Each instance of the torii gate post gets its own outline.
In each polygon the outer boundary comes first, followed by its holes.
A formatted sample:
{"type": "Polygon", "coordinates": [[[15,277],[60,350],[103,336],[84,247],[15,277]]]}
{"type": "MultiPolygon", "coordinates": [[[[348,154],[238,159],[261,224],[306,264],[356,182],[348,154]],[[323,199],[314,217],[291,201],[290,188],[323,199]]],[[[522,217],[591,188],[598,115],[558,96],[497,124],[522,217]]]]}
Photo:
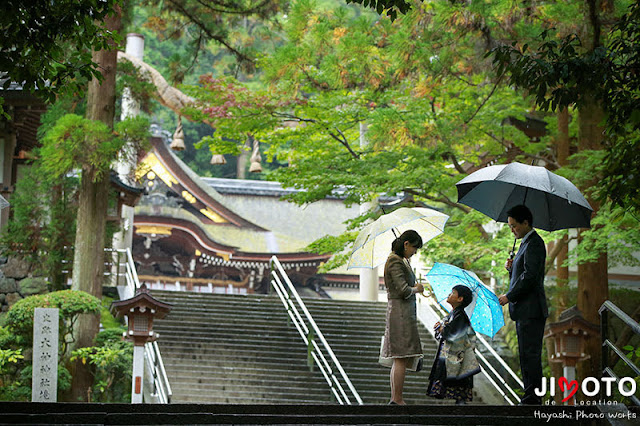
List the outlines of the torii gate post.
{"type": "Polygon", "coordinates": [[[123,334],[123,338],[133,341],[134,345],[133,362],[131,403],[143,403],[144,354],[145,343],[156,340],[159,336],[153,332],[153,318],[164,318],[170,311],[173,305],[157,300],[151,296],[145,284],[142,284],[133,298],[112,302],[111,309],[116,311],[118,316],[126,316],[128,324],[128,331],[123,334]]]}

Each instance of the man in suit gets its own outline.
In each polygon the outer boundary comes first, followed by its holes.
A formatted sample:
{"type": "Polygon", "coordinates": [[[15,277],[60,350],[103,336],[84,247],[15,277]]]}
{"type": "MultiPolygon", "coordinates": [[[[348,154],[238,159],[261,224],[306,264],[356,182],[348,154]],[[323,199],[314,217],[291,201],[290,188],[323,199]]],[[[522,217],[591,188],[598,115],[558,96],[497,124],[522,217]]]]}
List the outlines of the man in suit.
{"type": "Polygon", "coordinates": [[[510,274],[510,284],[508,292],[498,297],[501,305],[509,304],[510,318],[516,322],[516,327],[519,351],[519,356],[525,391],[521,404],[541,405],[541,398],[536,395],[534,391],[536,387],[540,387],[542,379],[542,365],[541,360],[544,329],[548,311],[545,292],[543,284],[545,272],[546,248],[543,240],[533,229],[533,219],[531,211],[525,205],[518,205],[510,209],[507,213],[509,226],[516,239],[523,239],[515,258],[507,260],[505,266],[510,274]]]}

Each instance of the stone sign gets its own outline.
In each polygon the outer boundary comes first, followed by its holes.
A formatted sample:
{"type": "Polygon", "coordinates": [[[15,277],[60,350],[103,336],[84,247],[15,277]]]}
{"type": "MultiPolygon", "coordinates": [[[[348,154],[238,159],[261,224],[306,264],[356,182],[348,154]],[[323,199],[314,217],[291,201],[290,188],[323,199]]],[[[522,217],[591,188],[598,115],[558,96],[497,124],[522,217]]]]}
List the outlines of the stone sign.
{"type": "Polygon", "coordinates": [[[59,309],[55,308],[35,308],[33,338],[33,363],[32,386],[32,402],[57,402],[57,375],[59,328],[59,309]]]}

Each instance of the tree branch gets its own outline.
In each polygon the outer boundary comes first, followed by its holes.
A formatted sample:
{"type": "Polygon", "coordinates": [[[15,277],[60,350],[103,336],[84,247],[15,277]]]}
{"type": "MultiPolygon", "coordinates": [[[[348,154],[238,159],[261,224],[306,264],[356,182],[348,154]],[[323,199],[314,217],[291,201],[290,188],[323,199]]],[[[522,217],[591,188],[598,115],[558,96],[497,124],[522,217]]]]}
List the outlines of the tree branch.
{"type": "MultiPolygon", "coordinates": [[[[198,0],[197,3],[209,10],[213,12],[224,14],[230,14],[251,15],[260,12],[263,7],[268,4],[269,0],[264,0],[258,4],[249,9],[238,9],[236,4],[232,3],[220,2],[207,2],[202,0],[198,0]],[[227,9],[220,9],[211,5],[216,4],[222,7],[224,7],[227,9]]],[[[172,3],[176,3],[173,0],[172,3]]]]}
{"type": "Polygon", "coordinates": [[[553,267],[555,260],[562,249],[567,246],[570,241],[577,239],[577,237],[569,237],[561,239],[555,241],[554,247],[547,257],[545,264],[545,270],[544,274],[546,275],[553,267]]]}
{"type": "Polygon", "coordinates": [[[195,16],[189,11],[181,4],[174,0],[169,0],[179,11],[196,25],[211,39],[219,43],[224,46],[232,53],[241,61],[245,61],[253,65],[255,64],[253,60],[236,49],[229,44],[222,36],[213,34],[202,21],[195,16]]]}
{"type": "Polygon", "coordinates": [[[314,119],[306,118],[299,117],[291,114],[285,113],[273,112],[272,115],[276,117],[283,118],[290,120],[301,122],[308,122],[318,124],[324,128],[331,137],[342,145],[346,148],[353,158],[358,159],[360,158],[360,154],[356,153],[351,147],[346,137],[342,131],[337,127],[332,129],[325,123],[314,119]]]}
{"type": "MultiPolygon", "coordinates": [[[[625,327],[624,331],[621,333],[615,343],[615,346],[619,348],[626,346],[630,341],[635,334],[630,327],[625,327]]],[[[610,365],[611,367],[615,366],[619,359],[618,355],[614,351],[610,351],[610,365]]],[[[631,317],[636,321],[640,321],[640,306],[640,304],[631,315],[631,317]]]]}
{"type": "Polygon", "coordinates": [[[501,75],[496,82],[494,86],[491,91],[478,107],[471,117],[464,122],[465,125],[469,124],[475,117],[477,114],[486,103],[492,96],[495,92],[503,77],[501,75]]]}
{"type": "Polygon", "coordinates": [[[452,153],[450,152],[448,152],[445,154],[450,161],[452,161],[453,164],[455,168],[458,172],[462,174],[466,174],[466,172],[462,167],[457,160],[456,156],[452,153]]]}

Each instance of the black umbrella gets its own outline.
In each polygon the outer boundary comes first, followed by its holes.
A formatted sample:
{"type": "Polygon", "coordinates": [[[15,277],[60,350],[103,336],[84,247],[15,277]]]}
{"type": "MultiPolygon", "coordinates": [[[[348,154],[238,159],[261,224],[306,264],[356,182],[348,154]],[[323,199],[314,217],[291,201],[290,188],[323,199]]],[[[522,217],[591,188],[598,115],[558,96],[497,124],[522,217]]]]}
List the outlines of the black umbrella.
{"type": "Polygon", "coordinates": [[[458,195],[458,202],[467,205],[499,222],[507,222],[507,211],[516,205],[525,204],[531,211],[534,219],[533,225],[538,228],[549,231],[572,228],[588,228],[593,210],[579,190],[568,180],[551,172],[544,167],[527,165],[514,162],[509,164],[485,167],[464,178],[456,184],[458,195]]]}

